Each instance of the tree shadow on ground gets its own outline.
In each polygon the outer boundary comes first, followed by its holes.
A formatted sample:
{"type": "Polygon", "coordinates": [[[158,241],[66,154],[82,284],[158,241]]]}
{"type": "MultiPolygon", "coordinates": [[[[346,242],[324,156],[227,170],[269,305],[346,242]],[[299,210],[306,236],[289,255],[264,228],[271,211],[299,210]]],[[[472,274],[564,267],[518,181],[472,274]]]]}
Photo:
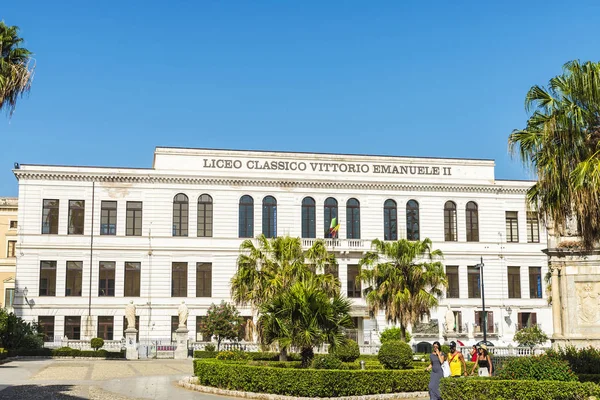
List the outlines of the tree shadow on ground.
{"type": "Polygon", "coordinates": [[[72,392],[74,385],[15,385],[0,391],[0,400],[69,400],[86,399],[86,398],[72,392]]]}

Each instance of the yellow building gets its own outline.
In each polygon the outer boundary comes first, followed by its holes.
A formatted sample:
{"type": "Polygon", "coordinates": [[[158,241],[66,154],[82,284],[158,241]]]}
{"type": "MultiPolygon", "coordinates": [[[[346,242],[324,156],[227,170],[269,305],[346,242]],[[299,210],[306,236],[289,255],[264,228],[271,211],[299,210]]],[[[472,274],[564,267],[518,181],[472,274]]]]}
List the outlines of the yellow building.
{"type": "Polygon", "coordinates": [[[16,255],[17,243],[18,221],[17,222],[18,198],[0,198],[0,296],[0,307],[9,309],[11,312],[15,294],[16,255]]]}

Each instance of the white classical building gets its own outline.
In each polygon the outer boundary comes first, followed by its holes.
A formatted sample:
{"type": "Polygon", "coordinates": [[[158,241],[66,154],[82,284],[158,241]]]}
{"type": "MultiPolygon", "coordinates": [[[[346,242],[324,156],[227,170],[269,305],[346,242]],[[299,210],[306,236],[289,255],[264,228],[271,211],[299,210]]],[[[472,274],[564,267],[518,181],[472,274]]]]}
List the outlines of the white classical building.
{"type": "MultiPolygon", "coordinates": [[[[20,165],[14,172],[19,182],[19,219],[15,311],[26,319],[40,323],[49,338],[83,339],[97,336],[115,340],[123,337],[125,305],[132,300],[138,309],[140,341],[170,338],[177,325],[177,308],[184,300],[189,309],[188,325],[191,340],[202,340],[198,329],[211,303],[230,300],[230,280],[235,272],[240,243],[259,234],[300,236],[305,247],[326,236],[329,248],[337,254],[342,291],[353,300],[357,340],[362,344],[374,344],[387,324],[383,314],[369,317],[359,284],[355,284],[359,258],[370,249],[372,239],[432,239],[434,248],[442,250],[450,285],[439,309],[415,328],[414,341],[461,340],[465,345],[482,339],[482,306],[479,263],[483,260],[488,339],[498,345],[510,343],[517,327],[534,323],[540,324],[546,333],[552,334],[552,321],[545,291],[544,277],[547,272],[546,234],[535,215],[527,210],[525,195],[532,182],[496,180],[493,160],[394,157],[384,156],[244,151],[158,147],[155,151],[153,168],[142,169],[66,166],[20,165]],[[328,238],[330,221],[336,216],[340,225],[337,238],[328,238]],[[448,306],[455,316],[449,318],[448,306]]],[[[250,316],[250,309],[241,309],[242,315],[250,316]]]]}

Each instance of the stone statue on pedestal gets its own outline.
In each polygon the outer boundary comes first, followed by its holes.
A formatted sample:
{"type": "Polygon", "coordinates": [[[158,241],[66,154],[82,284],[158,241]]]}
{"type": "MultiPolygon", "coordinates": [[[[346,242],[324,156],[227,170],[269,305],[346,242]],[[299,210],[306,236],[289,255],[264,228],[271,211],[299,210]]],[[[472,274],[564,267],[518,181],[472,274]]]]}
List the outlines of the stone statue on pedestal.
{"type": "Polygon", "coordinates": [[[133,303],[133,301],[130,301],[130,303],[126,305],[125,310],[125,314],[127,322],[127,329],[135,329],[136,327],[135,321],[136,319],[136,307],[133,303]]]}
{"type": "Polygon", "coordinates": [[[184,301],[182,301],[182,302],[178,309],[179,324],[179,328],[186,328],[187,326],[187,321],[189,313],[187,306],[186,306],[184,301]]]}
{"type": "Polygon", "coordinates": [[[445,318],[446,332],[449,333],[453,333],[455,330],[455,317],[453,311],[451,310],[449,305],[448,304],[447,309],[447,310],[445,314],[445,318]]]}

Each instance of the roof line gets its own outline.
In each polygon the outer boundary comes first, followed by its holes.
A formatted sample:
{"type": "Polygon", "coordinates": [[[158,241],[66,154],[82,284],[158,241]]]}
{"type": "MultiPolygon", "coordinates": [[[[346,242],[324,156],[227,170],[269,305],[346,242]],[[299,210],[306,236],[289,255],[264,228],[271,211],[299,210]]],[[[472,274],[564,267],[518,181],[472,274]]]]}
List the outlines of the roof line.
{"type": "Polygon", "coordinates": [[[171,149],[194,150],[224,151],[245,152],[270,153],[301,154],[309,155],[313,154],[318,155],[327,155],[350,156],[382,157],[387,158],[408,158],[435,159],[460,160],[490,161],[495,162],[495,159],[473,158],[449,157],[416,156],[406,156],[384,155],[357,153],[340,153],[320,152],[298,151],[270,150],[254,150],[211,148],[188,147],[168,146],[155,146],[155,153],[157,149],[171,149]]]}
{"type": "Polygon", "coordinates": [[[63,167],[67,168],[71,167],[82,168],[92,168],[113,169],[117,169],[138,170],[147,170],[151,171],[155,168],[139,167],[126,167],[104,166],[82,165],[76,165],[54,164],[33,164],[19,163],[20,166],[43,167],[63,167]]]}

